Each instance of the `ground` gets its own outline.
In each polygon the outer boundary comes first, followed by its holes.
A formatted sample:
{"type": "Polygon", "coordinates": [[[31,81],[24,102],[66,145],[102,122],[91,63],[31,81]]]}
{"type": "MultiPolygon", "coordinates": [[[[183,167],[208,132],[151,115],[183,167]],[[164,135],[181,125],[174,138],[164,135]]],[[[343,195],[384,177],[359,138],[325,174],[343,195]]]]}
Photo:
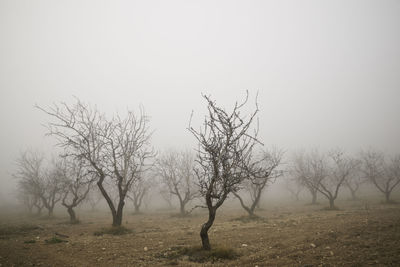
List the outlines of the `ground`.
{"type": "Polygon", "coordinates": [[[200,212],[189,217],[182,218],[165,213],[146,213],[138,215],[126,214],[123,225],[132,232],[122,235],[95,235],[94,233],[110,226],[110,219],[107,213],[89,213],[85,215],[80,212],[81,224],[67,224],[66,217],[53,219],[43,218],[12,217],[3,218],[0,227],[0,266],[165,266],[169,265],[188,266],[362,266],[370,265],[379,266],[400,266],[400,205],[368,204],[348,201],[339,204],[340,210],[331,211],[323,209],[322,205],[314,206],[301,204],[266,208],[256,212],[261,218],[254,220],[247,220],[243,211],[239,209],[224,209],[217,213],[217,218],[210,232],[211,244],[215,247],[232,248],[240,256],[230,260],[210,260],[201,263],[195,262],[189,256],[169,257],[177,250],[200,245],[199,233],[201,224],[206,220],[208,214],[200,212]]]}

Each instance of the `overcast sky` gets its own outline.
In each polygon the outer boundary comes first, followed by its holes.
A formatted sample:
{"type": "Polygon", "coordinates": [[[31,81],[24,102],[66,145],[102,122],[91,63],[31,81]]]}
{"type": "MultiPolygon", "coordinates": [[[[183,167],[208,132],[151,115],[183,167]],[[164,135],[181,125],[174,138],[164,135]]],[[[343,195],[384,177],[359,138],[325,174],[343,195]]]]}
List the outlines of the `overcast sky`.
{"type": "Polygon", "coordinates": [[[151,126],[155,131],[152,144],[158,149],[193,146],[195,140],[186,129],[192,109],[197,122],[205,115],[205,104],[200,93],[210,94],[221,106],[231,107],[234,101],[244,99],[245,89],[249,90],[252,104],[258,90],[259,95],[261,139],[268,145],[274,144],[287,150],[314,147],[326,148],[339,146],[351,151],[371,146],[393,153],[400,152],[400,1],[369,0],[261,1],[188,1],[112,1],[0,0],[0,178],[3,182],[0,194],[9,195],[13,186],[10,176],[15,167],[13,162],[20,152],[28,148],[49,150],[52,143],[41,124],[47,121],[46,116],[34,108],[35,102],[43,107],[59,101],[72,102],[74,95],[108,113],[129,109],[137,110],[141,103],[151,118],[151,126]]]}

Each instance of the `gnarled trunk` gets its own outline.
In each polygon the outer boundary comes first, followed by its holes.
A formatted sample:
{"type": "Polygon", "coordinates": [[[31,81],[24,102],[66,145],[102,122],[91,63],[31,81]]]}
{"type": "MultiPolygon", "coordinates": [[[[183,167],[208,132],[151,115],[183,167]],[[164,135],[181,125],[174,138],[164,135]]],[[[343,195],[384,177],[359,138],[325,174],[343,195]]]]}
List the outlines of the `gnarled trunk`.
{"type": "Polygon", "coordinates": [[[329,198],[330,209],[335,209],[334,200],[334,198],[329,198]]]}
{"type": "Polygon", "coordinates": [[[386,191],[385,194],[385,201],[386,203],[390,203],[390,196],[391,192],[390,191],[386,191]]]}
{"type": "Polygon", "coordinates": [[[316,203],[317,205],[317,193],[316,192],[312,192],[312,200],[311,204],[315,205],[316,203]]]}
{"type": "Polygon", "coordinates": [[[75,211],[74,212],[73,207],[67,207],[67,211],[70,217],[70,223],[76,223],[77,221],[75,211]]]}
{"type": "Polygon", "coordinates": [[[185,215],[186,213],[185,209],[185,205],[186,203],[182,201],[180,201],[180,213],[181,215],[185,215]]]}
{"type": "Polygon", "coordinates": [[[117,212],[114,214],[113,215],[113,222],[112,226],[121,226],[122,224],[123,212],[123,208],[125,203],[124,200],[120,200],[118,206],[117,212]]]}
{"type": "Polygon", "coordinates": [[[202,241],[202,248],[205,250],[210,250],[211,248],[208,235],[208,231],[212,225],[215,219],[216,214],[216,210],[213,208],[209,208],[209,218],[207,222],[203,224],[200,232],[200,236],[202,241]]]}

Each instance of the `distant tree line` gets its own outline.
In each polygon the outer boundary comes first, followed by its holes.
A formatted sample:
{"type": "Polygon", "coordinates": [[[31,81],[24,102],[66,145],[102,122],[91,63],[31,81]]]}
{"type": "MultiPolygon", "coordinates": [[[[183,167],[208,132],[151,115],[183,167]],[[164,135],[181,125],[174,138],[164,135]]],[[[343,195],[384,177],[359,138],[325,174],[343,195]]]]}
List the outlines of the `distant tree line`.
{"type": "Polygon", "coordinates": [[[47,108],[36,107],[48,115],[47,134],[56,138],[61,153],[47,160],[39,151],[24,151],[16,161],[17,169],[14,175],[18,182],[18,196],[20,200],[31,213],[41,214],[42,210],[46,209],[49,216],[53,216],[55,204],[60,203],[68,212],[71,223],[78,223],[75,208],[85,202],[90,204],[93,209],[102,198],[106,202],[111,214],[113,227],[121,227],[126,200],[132,201],[135,213],[139,213],[140,209],[150,190],[156,187],[159,180],[159,194],[170,206],[174,198],[179,204],[180,215],[185,216],[197,207],[208,210],[208,220],[201,226],[200,233],[203,249],[207,250],[211,249],[208,233],[216,218],[217,211],[229,196],[233,195],[250,217],[254,217],[265,189],[277,179],[283,176],[287,177],[285,186],[297,201],[303,188],[309,192],[312,204],[317,204],[317,195],[321,194],[328,200],[330,209],[336,209],[335,202],[341,188],[345,186],[350,190],[352,198],[356,199],[361,184],[367,182],[375,186],[385,197],[385,202],[390,202],[391,193],[400,182],[400,155],[389,157],[383,153],[372,150],[361,152],[358,157],[351,156],[339,148],[323,153],[317,150],[303,151],[295,153],[292,158],[283,164],[284,151],[277,148],[265,148],[258,134],[258,105],[256,97],[253,111],[247,114],[243,111],[248,105],[248,93],[244,101],[236,103],[230,111],[220,107],[210,96],[202,95],[208,109],[202,125],[194,127],[190,121],[188,129],[198,143],[193,150],[180,151],[171,149],[157,154],[151,144],[151,131],[148,126],[149,118],[141,107],[139,114],[129,111],[123,116],[118,114],[108,117],[94,106],[84,103],[77,98],[74,104],[59,103],[47,108]],[[190,210],[186,207],[196,199],[203,204],[192,206],[190,210]]]}

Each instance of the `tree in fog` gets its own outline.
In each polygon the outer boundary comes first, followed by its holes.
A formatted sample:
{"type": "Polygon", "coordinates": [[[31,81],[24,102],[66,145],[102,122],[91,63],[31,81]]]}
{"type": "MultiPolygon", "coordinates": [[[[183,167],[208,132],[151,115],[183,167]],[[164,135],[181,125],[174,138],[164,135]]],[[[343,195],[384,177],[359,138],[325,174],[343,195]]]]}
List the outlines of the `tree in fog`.
{"type": "Polygon", "coordinates": [[[87,203],[88,203],[91,209],[91,211],[95,211],[96,209],[96,207],[99,203],[102,198],[103,200],[103,197],[101,193],[98,188],[94,187],[89,191],[87,198],[86,196],[85,201],[87,203]]]}
{"type": "Polygon", "coordinates": [[[229,113],[222,108],[218,107],[214,101],[207,96],[203,96],[207,103],[208,114],[205,118],[203,125],[198,131],[189,125],[189,130],[198,141],[198,145],[196,161],[197,165],[195,171],[200,189],[200,193],[204,198],[206,206],[208,210],[208,220],[202,226],[200,233],[203,249],[210,250],[211,248],[208,235],[208,231],[213,224],[216,216],[216,211],[224,203],[230,192],[236,192],[245,177],[245,173],[243,167],[248,160],[252,152],[253,147],[256,142],[257,129],[251,134],[250,128],[258,110],[257,104],[256,109],[253,113],[246,117],[242,115],[242,109],[248,100],[247,95],[244,102],[240,104],[236,103],[231,113],[229,113]]]}
{"type": "Polygon", "coordinates": [[[78,159],[84,159],[91,171],[95,173],[97,177],[97,184],[110,209],[113,219],[112,226],[120,226],[122,222],[123,210],[127,194],[135,180],[140,177],[145,168],[147,159],[153,156],[153,152],[150,146],[149,140],[151,135],[148,128],[148,118],[141,109],[138,115],[129,111],[125,117],[116,115],[109,119],[103,114],[98,111],[96,107],[92,107],[77,100],[75,104],[71,105],[63,103],[57,104],[47,109],[39,108],[51,117],[53,121],[48,123],[48,134],[56,137],[59,141],[59,145],[68,151],[67,155],[72,156],[78,159]],[[118,200],[114,203],[110,194],[104,187],[105,179],[115,188],[118,193],[118,200]]]}
{"type": "Polygon", "coordinates": [[[318,160],[320,165],[321,174],[325,172],[325,175],[320,176],[324,176],[320,183],[318,189],[329,201],[329,209],[336,209],[334,202],[338,196],[339,190],[346,180],[352,173],[356,166],[356,161],[350,157],[346,156],[344,152],[340,150],[333,150],[328,153],[327,158],[322,158],[322,157],[318,160]]]}
{"type": "Polygon", "coordinates": [[[44,180],[41,180],[40,189],[41,187],[40,196],[41,200],[44,206],[48,211],[48,216],[53,216],[54,207],[61,199],[65,184],[66,177],[65,160],[58,158],[53,158],[51,165],[52,165],[47,171],[44,180]]]}
{"type": "Polygon", "coordinates": [[[76,159],[71,161],[66,161],[66,178],[64,187],[64,191],[62,201],[62,205],[67,208],[67,211],[70,217],[70,223],[78,223],[74,209],[85,200],[93,184],[95,177],[93,173],[89,173],[86,168],[83,160],[77,161],[76,159]]]}
{"type": "Polygon", "coordinates": [[[134,206],[134,213],[136,214],[140,213],[140,209],[143,203],[144,198],[149,191],[151,187],[151,185],[149,181],[143,178],[139,179],[136,179],[128,193],[127,197],[131,200],[134,206]]]}
{"type": "Polygon", "coordinates": [[[163,184],[162,186],[163,187],[159,189],[159,193],[162,199],[167,203],[168,209],[173,209],[172,199],[172,195],[169,190],[169,189],[164,188],[163,184]]]}
{"type": "Polygon", "coordinates": [[[320,156],[318,152],[314,151],[308,155],[303,151],[295,154],[293,164],[290,171],[291,175],[296,179],[298,183],[306,188],[310,193],[312,197],[311,205],[317,204],[317,199],[318,189],[320,185],[321,180],[323,179],[325,174],[321,164],[320,156]]]}
{"type": "Polygon", "coordinates": [[[293,179],[293,178],[289,176],[285,178],[285,183],[284,185],[286,190],[288,190],[292,197],[295,201],[299,201],[300,199],[300,194],[302,191],[304,187],[302,185],[299,181],[298,179],[293,179]]]}
{"type": "Polygon", "coordinates": [[[352,173],[345,180],[344,185],[349,189],[351,196],[351,200],[356,201],[354,200],[358,200],[357,193],[360,187],[364,182],[365,180],[364,175],[361,169],[361,162],[357,161],[354,169],[352,173]]]}
{"type": "Polygon", "coordinates": [[[283,153],[281,150],[275,149],[270,150],[266,150],[261,152],[258,158],[249,157],[244,167],[246,178],[243,183],[243,188],[239,191],[244,191],[250,196],[251,202],[248,206],[245,202],[242,197],[238,193],[234,191],[232,192],[239,200],[242,207],[247,211],[249,216],[251,217],[255,216],[254,211],[260,201],[262,193],[268,183],[273,183],[276,179],[278,177],[282,175],[282,171],[277,169],[282,159],[283,153]]]}
{"type": "Polygon", "coordinates": [[[13,174],[13,177],[17,179],[18,191],[18,197],[29,211],[32,211],[33,207],[37,207],[37,214],[40,215],[43,207],[44,206],[41,200],[40,194],[41,190],[40,186],[45,175],[43,167],[44,156],[37,152],[30,151],[26,151],[19,156],[16,161],[17,169],[16,173],[13,174]]]}
{"type": "Polygon", "coordinates": [[[386,203],[391,203],[390,196],[393,190],[400,182],[400,154],[393,157],[388,161],[383,153],[376,151],[370,150],[362,153],[362,158],[363,162],[362,166],[362,170],[366,178],[370,182],[381,192],[384,194],[386,203]]]}
{"type": "Polygon", "coordinates": [[[170,150],[169,151],[162,153],[157,160],[156,166],[157,172],[166,188],[170,194],[178,199],[180,207],[180,214],[185,216],[186,212],[185,208],[187,204],[198,196],[198,191],[194,183],[195,174],[194,173],[194,155],[188,151],[181,151],[181,152],[170,150]]]}
{"type": "Polygon", "coordinates": [[[34,212],[33,211],[35,207],[36,209],[36,215],[41,215],[42,210],[44,206],[39,196],[33,193],[30,184],[23,180],[19,180],[21,181],[18,181],[18,185],[16,197],[21,204],[26,208],[29,214],[33,214],[34,212]]]}
{"type": "Polygon", "coordinates": [[[52,159],[50,166],[46,167],[44,166],[44,159],[43,155],[31,151],[27,151],[20,156],[17,160],[17,171],[13,176],[20,180],[18,182],[19,188],[31,196],[35,206],[37,207],[39,212],[41,211],[42,207],[47,208],[49,217],[53,215],[53,211],[55,206],[61,199],[63,187],[63,183],[65,179],[65,172],[62,160],[55,158],[52,159]]]}

